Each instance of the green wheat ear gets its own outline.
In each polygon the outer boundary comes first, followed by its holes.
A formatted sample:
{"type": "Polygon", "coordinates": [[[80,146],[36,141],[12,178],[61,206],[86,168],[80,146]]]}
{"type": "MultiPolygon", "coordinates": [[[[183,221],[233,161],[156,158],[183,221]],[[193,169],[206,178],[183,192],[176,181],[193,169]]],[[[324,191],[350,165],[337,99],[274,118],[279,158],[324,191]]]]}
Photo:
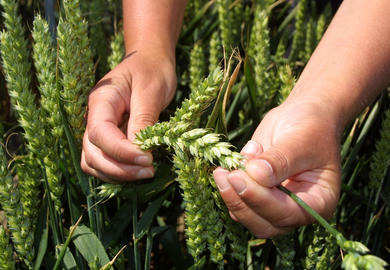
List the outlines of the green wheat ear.
{"type": "Polygon", "coordinates": [[[15,260],[13,256],[13,250],[12,245],[9,241],[9,238],[3,226],[0,223],[0,269],[12,270],[15,269],[15,260]]]}
{"type": "Polygon", "coordinates": [[[59,92],[57,91],[56,76],[56,54],[54,46],[54,42],[51,37],[48,23],[39,14],[34,19],[32,35],[34,40],[33,49],[33,57],[39,84],[39,89],[41,96],[41,105],[44,110],[43,118],[47,120],[42,122],[46,124],[45,129],[52,131],[47,133],[42,144],[46,145],[50,151],[46,151],[47,154],[44,156],[43,160],[52,198],[55,204],[57,212],[61,207],[61,198],[63,191],[63,186],[61,182],[61,171],[59,167],[59,158],[55,151],[58,141],[63,135],[62,123],[59,106],[59,92]]]}
{"type": "Polygon", "coordinates": [[[385,175],[390,163],[390,110],[388,110],[384,113],[384,117],[380,134],[380,139],[377,141],[375,146],[376,150],[373,155],[372,160],[370,164],[370,169],[369,178],[370,180],[369,185],[371,189],[375,190],[379,188],[382,184],[385,178],[385,175]]]}
{"type": "Polygon", "coordinates": [[[108,62],[110,69],[114,69],[123,59],[125,54],[124,41],[124,35],[123,30],[121,27],[115,34],[110,44],[111,52],[111,53],[108,58],[108,62]]]}
{"type": "Polygon", "coordinates": [[[228,169],[238,168],[241,164],[242,156],[231,150],[231,144],[221,141],[221,136],[201,128],[194,128],[196,120],[215,98],[223,79],[223,73],[218,67],[201,83],[192,91],[189,98],[183,101],[182,105],[167,122],[158,123],[142,130],[136,135],[135,143],[139,144],[141,148],[145,150],[164,145],[173,153],[173,160],[178,182],[182,191],[186,207],[186,225],[187,243],[190,253],[194,258],[195,262],[194,267],[201,268],[205,262],[205,252],[207,247],[210,253],[210,259],[217,265],[218,269],[223,269],[227,241],[231,250],[232,257],[244,263],[246,248],[246,238],[231,220],[213,181],[211,173],[216,164],[228,169]]]}
{"type": "Polygon", "coordinates": [[[230,0],[216,0],[217,10],[218,12],[219,28],[221,35],[222,44],[226,51],[227,51],[229,55],[234,45],[233,42],[233,38],[231,28],[234,24],[231,13],[229,10],[229,5],[233,2],[230,0]]]}
{"type": "Polygon", "coordinates": [[[257,89],[257,98],[264,109],[267,103],[272,99],[275,90],[271,87],[274,80],[274,75],[270,69],[271,62],[269,30],[268,26],[269,14],[268,10],[262,5],[257,4],[255,10],[254,24],[251,31],[250,42],[248,50],[248,55],[253,61],[253,67],[256,87],[257,89]]]}
{"type": "MultiPolygon", "coordinates": [[[[12,242],[17,253],[29,269],[32,269],[34,254],[34,249],[33,245],[34,241],[34,227],[29,216],[27,216],[24,210],[23,205],[21,202],[20,193],[17,185],[14,181],[12,176],[9,172],[7,166],[8,164],[2,145],[0,145],[0,200],[1,206],[5,213],[10,230],[12,233],[12,242]]],[[[12,264],[12,260],[8,261],[12,264]]],[[[4,250],[7,252],[8,248],[4,250]]],[[[6,256],[5,252],[3,256],[6,256]]]]}
{"type": "Polygon", "coordinates": [[[221,39],[218,31],[215,31],[212,35],[209,42],[209,64],[208,69],[209,73],[213,72],[218,66],[220,61],[222,58],[222,48],[221,39]]]}
{"type": "Polygon", "coordinates": [[[68,121],[75,137],[79,142],[80,147],[81,141],[84,131],[84,117],[87,98],[87,94],[92,87],[94,82],[94,69],[92,51],[88,37],[88,25],[81,14],[80,5],[78,0],[63,0],[64,11],[61,15],[57,29],[57,39],[59,47],[59,67],[62,75],[61,82],[63,89],[61,92],[61,97],[64,103],[64,107],[68,117],[68,121]]]}
{"type": "Polygon", "coordinates": [[[33,231],[34,231],[40,200],[39,191],[41,172],[39,160],[37,157],[41,157],[45,150],[41,143],[45,137],[45,133],[40,118],[43,112],[35,105],[35,96],[30,89],[31,75],[31,66],[29,62],[29,52],[21,17],[18,13],[18,5],[16,1],[10,0],[2,0],[1,4],[3,8],[3,14],[5,28],[2,32],[0,38],[0,45],[3,69],[12,106],[17,113],[18,122],[24,131],[24,137],[26,141],[29,152],[26,157],[26,165],[23,169],[25,173],[19,175],[19,188],[13,192],[9,189],[13,185],[10,183],[6,184],[9,194],[7,198],[9,216],[15,217],[9,227],[15,228],[12,232],[12,237],[16,250],[28,267],[31,266],[34,255],[33,247],[34,237],[33,231]]]}
{"type": "Polygon", "coordinates": [[[205,74],[206,63],[205,62],[205,55],[204,50],[202,46],[203,45],[198,42],[196,42],[190,53],[190,64],[189,69],[190,81],[189,85],[191,90],[195,90],[201,80],[204,78],[205,74]]]}

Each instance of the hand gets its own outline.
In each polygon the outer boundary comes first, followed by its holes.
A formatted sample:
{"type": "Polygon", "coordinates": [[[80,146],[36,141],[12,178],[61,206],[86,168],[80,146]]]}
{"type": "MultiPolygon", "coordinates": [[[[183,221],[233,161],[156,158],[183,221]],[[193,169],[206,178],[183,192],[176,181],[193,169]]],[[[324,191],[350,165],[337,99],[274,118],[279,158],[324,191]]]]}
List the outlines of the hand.
{"type": "Polygon", "coordinates": [[[246,171],[238,170],[231,172],[218,168],[214,171],[214,178],[220,190],[221,195],[227,206],[233,219],[243,224],[257,237],[266,238],[285,233],[294,227],[305,224],[312,223],[314,220],[286,194],[275,187],[280,184],[286,187],[297,195],[325,218],[330,218],[337,204],[340,190],[340,171],[339,134],[333,117],[325,110],[321,110],[321,106],[317,106],[310,104],[300,104],[296,102],[290,102],[282,105],[272,110],[267,114],[254,133],[252,138],[242,150],[242,154],[246,157],[245,165],[246,171]]]}
{"type": "Polygon", "coordinates": [[[143,44],[124,59],[119,65],[100,80],[90,94],[88,104],[89,109],[86,129],[83,140],[81,163],[82,170],[107,182],[126,181],[153,177],[152,153],[142,151],[132,141],[139,130],[155,123],[158,119],[160,112],[168,105],[174,94],[176,86],[175,63],[174,57],[168,55],[165,51],[153,46],[143,44]]]}

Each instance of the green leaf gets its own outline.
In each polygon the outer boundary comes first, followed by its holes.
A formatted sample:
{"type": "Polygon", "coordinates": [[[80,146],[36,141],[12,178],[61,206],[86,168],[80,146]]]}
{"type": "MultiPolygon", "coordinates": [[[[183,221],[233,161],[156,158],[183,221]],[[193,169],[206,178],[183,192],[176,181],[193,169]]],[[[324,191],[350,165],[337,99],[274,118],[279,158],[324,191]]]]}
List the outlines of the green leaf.
{"type": "Polygon", "coordinates": [[[73,255],[70,250],[68,246],[66,249],[66,251],[63,260],[63,266],[68,270],[76,270],[77,268],[77,264],[73,256],[73,255]]]}
{"type": "Polygon", "coordinates": [[[246,83],[247,81],[249,95],[252,106],[252,114],[255,125],[259,123],[259,110],[256,98],[256,84],[255,84],[253,68],[250,63],[249,58],[246,57],[244,61],[244,72],[246,83]]]}
{"type": "Polygon", "coordinates": [[[146,233],[149,229],[154,219],[164,200],[165,200],[172,190],[173,189],[168,189],[165,193],[161,195],[153,201],[151,203],[147,208],[142,216],[138,222],[137,226],[136,239],[138,240],[142,238],[146,233]]]}
{"type": "Polygon", "coordinates": [[[36,270],[40,269],[42,262],[46,253],[48,241],[48,237],[49,231],[47,219],[46,220],[46,225],[44,228],[40,237],[40,241],[38,250],[34,266],[34,270],[36,270]]]}
{"type": "Polygon", "coordinates": [[[169,227],[169,229],[162,233],[161,237],[160,238],[161,243],[165,252],[173,263],[177,270],[178,269],[186,269],[188,268],[185,262],[184,257],[185,259],[183,252],[181,248],[181,245],[176,232],[174,228],[173,227],[169,227]]]}
{"type": "MultiPolygon", "coordinates": [[[[138,199],[140,203],[146,202],[164,190],[173,183],[175,182],[174,180],[175,176],[165,176],[160,178],[158,177],[144,184],[136,185],[138,195],[138,199]]],[[[126,185],[119,194],[119,196],[122,196],[126,198],[131,198],[132,193],[133,185],[126,185]]]]}
{"type": "Polygon", "coordinates": [[[204,19],[205,17],[205,15],[210,7],[214,2],[214,0],[208,2],[196,13],[194,17],[188,25],[181,33],[180,37],[180,41],[182,41],[186,39],[192,32],[195,28],[199,26],[199,21],[204,19]]]}
{"type": "Polygon", "coordinates": [[[132,202],[130,201],[125,201],[117,211],[115,215],[112,219],[108,226],[107,230],[103,232],[102,237],[102,241],[103,245],[107,248],[111,243],[115,242],[120,239],[123,235],[123,233],[128,226],[129,226],[131,222],[131,218],[128,218],[131,216],[132,206],[132,202]]]}
{"type": "Polygon", "coordinates": [[[152,250],[154,237],[159,234],[166,231],[168,228],[168,226],[163,226],[159,227],[154,227],[148,232],[147,237],[146,247],[145,258],[144,270],[148,270],[150,269],[151,253],[152,250]]]}
{"type": "Polygon", "coordinates": [[[238,54],[238,51],[237,53],[237,58],[239,61],[234,70],[228,82],[226,90],[224,94],[223,101],[222,100],[220,119],[221,123],[223,126],[223,133],[226,137],[228,135],[227,132],[226,110],[230,98],[231,92],[236,81],[241,67],[242,61],[242,60],[238,54]]]}
{"type": "Polygon", "coordinates": [[[108,256],[105,250],[103,245],[96,235],[85,225],[79,225],[75,230],[72,240],[77,249],[88,263],[94,263],[96,256],[99,260],[100,268],[110,261],[108,256]]]}

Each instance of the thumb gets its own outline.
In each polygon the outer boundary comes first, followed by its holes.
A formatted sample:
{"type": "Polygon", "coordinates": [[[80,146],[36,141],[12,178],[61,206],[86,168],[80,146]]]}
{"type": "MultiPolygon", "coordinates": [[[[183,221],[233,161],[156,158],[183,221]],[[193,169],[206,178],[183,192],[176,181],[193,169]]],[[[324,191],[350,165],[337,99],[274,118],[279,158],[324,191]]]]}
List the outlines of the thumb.
{"type": "MultiPolygon", "coordinates": [[[[246,171],[250,177],[261,185],[267,187],[272,187],[278,185],[288,178],[306,170],[312,169],[316,162],[314,153],[311,148],[304,145],[297,144],[297,142],[293,140],[285,140],[269,147],[268,149],[264,149],[264,152],[260,154],[255,158],[249,160],[246,164],[246,171]]],[[[252,141],[255,141],[252,137],[252,141]]]]}
{"type": "Polygon", "coordinates": [[[158,97],[155,93],[151,93],[147,91],[143,91],[143,93],[137,93],[138,91],[133,91],[131,98],[130,111],[128,126],[127,131],[127,136],[129,140],[133,141],[135,138],[135,134],[146,127],[152,125],[156,123],[159,117],[159,115],[162,109],[161,106],[161,102],[158,97]]]}

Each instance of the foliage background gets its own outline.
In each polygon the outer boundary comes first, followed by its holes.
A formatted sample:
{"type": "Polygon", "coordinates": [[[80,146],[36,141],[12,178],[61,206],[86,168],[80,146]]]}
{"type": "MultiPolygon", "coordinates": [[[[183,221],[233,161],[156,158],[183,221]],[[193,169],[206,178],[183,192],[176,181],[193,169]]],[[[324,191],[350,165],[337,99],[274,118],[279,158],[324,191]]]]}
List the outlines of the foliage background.
{"type": "MultiPolygon", "coordinates": [[[[193,261],[186,247],[184,225],[184,204],[172,168],[171,158],[163,148],[155,153],[157,172],[155,179],[118,187],[105,185],[80,173],[77,157],[70,154],[80,150],[80,129],[73,127],[70,119],[70,111],[65,110],[67,121],[59,125],[68,126],[74,141],[62,131],[57,138],[35,150],[30,147],[35,144],[27,138],[28,128],[20,120],[20,110],[29,108],[14,109],[3,75],[0,80],[2,138],[4,153],[2,163],[0,230],[0,269],[53,268],[61,255],[65,255],[63,268],[99,269],[112,260],[115,269],[126,269],[137,267],[159,269],[185,269],[191,267],[193,261]],[[12,201],[8,195],[20,192],[20,203],[33,187],[37,199],[33,205],[16,213],[6,209],[12,201]],[[24,244],[19,248],[17,236],[24,226],[11,227],[12,214],[36,225],[28,225],[19,237],[34,239],[32,245],[24,244]],[[48,163],[58,169],[53,177],[59,180],[62,187],[56,196],[50,188],[51,176],[47,169],[48,163]],[[37,172],[32,178],[33,186],[22,187],[31,172],[26,164],[33,166],[37,172]],[[82,214],[82,221],[72,232],[71,228],[82,214]],[[67,239],[70,241],[67,249],[62,248],[67,239]],[[30,220],[29,211],[36,212],[30,220]]],[[[166,120],[204,77],[220,63],[227,69],[227,64],[222,62],[224,49],[227,58],[236,47],[244,62],[233,85],[228,104],[215,103],[206,111],[198,124],[205,127],[210,113],[216,117],[209,127],[222,134],[239,150],[248,139],[264,113],[281,102],[288,93],[338,6],[338,1],[218,1],[189,0],[182,31],[177,48],[177,62],[178,88],[176,96],[169,107],[161,114],[161,121],[166,120]],[[213,108],[218,108],[216,115],[212,113],[213,108]]],[[[372,253],[389,261],[389,153],[389,96],[386,88],[375,102],[366,108],[346,130],[343,137],[342,156],[343,175],[341,200],[332,222],[348,239],[360,241],[367,245],[372,253]]],[[[240,266],[249,269],[339,269],[342,261],[342,253],[329,235],[317,225],[309,225],[297,229],[287,236],[271,240],[249,239],[245,262],[241,263],[226,255],[225,269],[236,269],[240,266]]],[[[93,66],[93,70],[79,68],[81,77],[93,76],[94,83],[123,58],[120,0],[94,0],[80,2],[80,15],[88,20],[87,28],[89,39],[80,67],[93,66]]],[[[31,33],[34,27],[33,21],[38,13],[56,20],[51,25],[51,36],[61,36],[53,30],[61,18],[65,18],[62,1],[17,1],[25,32],[23,36],[27,41],[28,56],[25,60],[31,65],[27,72],[31,78],[28,89],[21,89],[35,94],[34,101],[44,137],[51,137],[52,127],[46,117],[39,114],[43,109],[40,72],[32,53],[35,40],[31,33]],[[52,2],[53,10],[48,6],[52,2]]],[[[76,94],[78,108],[84,108],[86,95],[90,89],[86,87],[76,94]]],[[[215,265],[207,256],[204,268],[215,269],[215,265]]],[[[81,28],[69,28],[69,34],[82,38],[77,35],[81,28]]],[[[61,57],[56,45],[52,45],[57,58],[61,57]]],[[[55,81],[65,88],[65,82],[57,77],[55,81]]],[[[56,75],[56,69],[47,69],[48,74],[56,75]]],[[[67,48],[58,40],[59,50],[67,48]]],[[[69,7],[79,2],[67,0],[69,7]]],[[[233,60],[232,65],[236,66],[239,60],[233,60]]],[[[2,48],[2,54],[11,53],[2,48]]]]}

